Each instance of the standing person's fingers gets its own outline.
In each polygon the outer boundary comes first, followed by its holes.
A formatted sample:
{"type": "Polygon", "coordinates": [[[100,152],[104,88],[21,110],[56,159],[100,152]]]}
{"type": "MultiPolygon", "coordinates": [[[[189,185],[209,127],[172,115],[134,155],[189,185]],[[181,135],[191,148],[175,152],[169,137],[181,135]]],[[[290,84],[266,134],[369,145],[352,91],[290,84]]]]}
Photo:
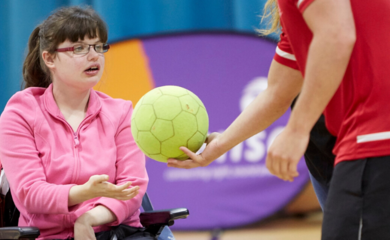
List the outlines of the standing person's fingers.
{"type": "Polygon", "coordinates": [[[209,165],[206,163],[204,163],[204,160],[202,156],[200,155],[198,155],[187,148],[185,147],[180,147],[180,151],[181,150],[186,154],[190,157],[189,158],[188,160],[184,160],[168,159],[168,167],[184,168],[187,169],[209,165]]]}
{"type": "Polygon", "coordinates": [[[298,177],[299,175],[297,168],[298,162],[294,161],[292,162],[290,162],[288,169],[289,176],[293,178],[298,177]]]}
{"type": "Polygon", "coordinates": [[[291,179],[288,173],[288,166],[289,168],[288,160],[283,159],[280,164],[280,174],[282,179],[286,181],[291,181],[291,179]]]}
{"type": "Polygon", "coordinates": [[[194,159],[184,160],[168,159],[168,167],[172,167],[179,168],[188,169],[195,168],[201,166],[196,162],[192,160],[194,159]]]}
{"type": "Polygon", "coordinates": [[[206,144],[209,144],[212,140],[213,142],[213,138],[214,139],[220,135],[220,133],[216,132],[214,132],[210,134],[207,136],[205,143],[206,141],[206,144]]]}
{"type": "Polygon", "coordinates": [[[272,166],[273,165],[272,161],[273,159],[271,154],[269,153],[271,152],[268,152],[266,158],[266,166],[270,173],[274,175],[274,172],[272,166]]]}
{"type": "Polygon", "coordinates": [[[280,178],[280,157],[276,155],[273,156],[272,166],[273,174],[278,177],[280,178]]]}

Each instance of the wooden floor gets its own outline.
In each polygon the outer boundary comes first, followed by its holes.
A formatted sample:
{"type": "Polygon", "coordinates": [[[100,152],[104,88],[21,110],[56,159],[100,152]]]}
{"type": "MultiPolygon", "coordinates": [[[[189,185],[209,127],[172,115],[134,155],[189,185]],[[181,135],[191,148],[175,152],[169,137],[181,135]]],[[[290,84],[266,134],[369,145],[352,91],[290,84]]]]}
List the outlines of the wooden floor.
{"type": "MultiPolygon", "coordinates": [[[[276,217],[254,225],[243,228],[227,230],[223,231],[216,240],[290,240],[320,240],[321,233],[322,213],[320,211],[312,213],[309,213],[304,216],[294,217],[276,217]]],[[[194,232],[180,232],[176,231],[174,234],[176,240],[211,240],[212,236],[211,232],[204,231],[194,232]]]]}

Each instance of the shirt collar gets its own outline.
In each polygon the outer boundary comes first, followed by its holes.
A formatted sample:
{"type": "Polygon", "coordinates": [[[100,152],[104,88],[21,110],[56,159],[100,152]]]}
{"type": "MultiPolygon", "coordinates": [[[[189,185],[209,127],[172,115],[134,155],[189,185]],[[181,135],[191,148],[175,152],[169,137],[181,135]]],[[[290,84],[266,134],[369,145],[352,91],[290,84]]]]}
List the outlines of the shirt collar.
{"type": "MultiPolygon", "coordinates": [[[[45,90],[44,97],[44,104],[47,111],[52,115],[56,117],[63,118],[63,116],[58,107],[55,101],[53,94],[53,86],[51,83],[48,88],[45,90]]],[[[101,101],[98,95],[95,90],[91,89],[88,104],[86,115],[86,117],[93,115],[95,115],[99,113],[101,109],[101,101]]]]}

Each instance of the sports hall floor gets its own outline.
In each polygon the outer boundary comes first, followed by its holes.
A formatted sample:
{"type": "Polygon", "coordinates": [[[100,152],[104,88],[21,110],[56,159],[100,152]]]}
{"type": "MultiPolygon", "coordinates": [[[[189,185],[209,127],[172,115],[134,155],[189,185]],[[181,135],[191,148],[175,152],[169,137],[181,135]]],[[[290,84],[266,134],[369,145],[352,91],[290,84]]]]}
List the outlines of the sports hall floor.
{"type": "Polygon", "coordinates": [[[285,213],[274,216],[264,221],[241,228],[225,230],[221,232],[218,238],[212,238],[212,233],[209,231],[188,232],[180,231],[175,231],[174,234],[176,240],[320,240],[322,219],[323,216],[318,203],[316,199],[314,191],[310,183],[303,191],[300,196],[285,209],[285,213]]]}
{"type": "MultiPolygon", "coordinates": [[[[252,225],[244,228],[227,230],[222,232],[219,236],[218,240],[320,240],[321,230],[322,214],[320,211],[302,216],[278,217],[279,218],[270,219],[264,222],[252,225]]],[[[211,240],[213,235],[209,232],[174,232],[175,240],[211,240]]]]}

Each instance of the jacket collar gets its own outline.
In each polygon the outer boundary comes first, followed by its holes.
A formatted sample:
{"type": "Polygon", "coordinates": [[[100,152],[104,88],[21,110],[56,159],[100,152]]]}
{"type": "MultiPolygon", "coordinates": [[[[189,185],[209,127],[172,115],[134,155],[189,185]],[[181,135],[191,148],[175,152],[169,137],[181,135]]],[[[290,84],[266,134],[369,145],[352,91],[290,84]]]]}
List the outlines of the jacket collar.
{"type": "MultiPolygon", "coordinates": [[[[44,104],[46,109],[49,113],[55,117],[60,118],[64,118],[55,101],[53,94],[53,87],[51,83],[48,88],[45,90],[44,95],[44,104]]],[[[102,106],[101,101],[98,95],[95,90],[91,89],[88,104],[86,115],[86,117],[88,117],[92,115],[97,115],[100,111],[102,106]]]]}

